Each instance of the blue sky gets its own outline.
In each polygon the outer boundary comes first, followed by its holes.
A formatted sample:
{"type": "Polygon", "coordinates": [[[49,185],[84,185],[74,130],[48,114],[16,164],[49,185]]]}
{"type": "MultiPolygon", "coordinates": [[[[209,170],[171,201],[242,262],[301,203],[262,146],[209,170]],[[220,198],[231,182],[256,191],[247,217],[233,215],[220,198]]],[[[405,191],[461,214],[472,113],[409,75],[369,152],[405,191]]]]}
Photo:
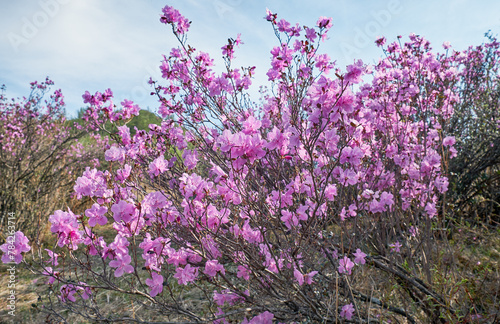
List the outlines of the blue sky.
{"type": "Polygon", "coordinates": [[[257,66],[255,84],[266,85],[266,74],[269,65],[270,49],[277,44],[270,25],[264,19],[266,7],[294,24],[313,26],[319,16],[333,17],[334,26],[329,34],[329,40],[322,45],[322,51],[328,53],[341,69],[359,58],[368,63],[375,63],[382,53],[373,43],[377,36],[385,36],[390,42],[398,35],[406,36],[412,32],[428,38],[438,51],[444,41],[450,41],[454,49],[461,50],[470,45],[478,45],[484,41],[484,33],[490,30],[496,35],[500,32],[500,1],[451,0],[447,1],[367,0],[327,0],[305,1],[283,0],[191,0],[176,1],[139,0],[61,0],[17,1],[0,0],[0,84],[6,84],[8,97],[25,96],[29,91],[29,82],[36,80],[43,81],[47,75],[55,82],[54,89],[61,88],[66,98],[68,116],[75,116],[78,109],[83,106],[81,96],[87,90],[92,93],[110,88],[114,93],[116,102],[131,98],[143,108],[156,111],[157,104],[154,98],[149,96],[150,89],[146,82],[149,78],[160,79],[159,66],[163,54],[167,54],[177,44],[168,27],[159,22],[160,9],[168,4],[175,7],[192,22],[188,40],[196,49],[210,53],[217,63],[221,63],[221,49],[229,37],[235,38],[239,32],[244,43],[236,53],[236,66],[257,66]]]}

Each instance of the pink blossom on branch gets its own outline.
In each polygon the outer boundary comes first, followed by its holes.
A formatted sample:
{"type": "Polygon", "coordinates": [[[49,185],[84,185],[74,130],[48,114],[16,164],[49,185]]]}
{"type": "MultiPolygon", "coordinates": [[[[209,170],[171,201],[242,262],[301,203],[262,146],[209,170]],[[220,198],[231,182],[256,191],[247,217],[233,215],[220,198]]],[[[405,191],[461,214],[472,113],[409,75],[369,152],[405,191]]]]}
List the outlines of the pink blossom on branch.
{"type": "Polygon", "coordinates": [[[119,202],[112,205],[111,210],[113,212],[113,216],[114,220],[118,223],[122,221],[126,223],[127,223],[131,222],[133,218],[137,217],[137,211],[134,205],[123,200],[120,200],[119,202]]]}
{"type": "Polygon", "coordinates": [[[161,23],[170,24],[173,26],[175,32],[179,34],[183,34],[187,32],[191,23],[186,18],[181,15],[179,11],[169,6],[167,6],[162,9],[163,14],[160,19],[161,23]]]}
{"type": "Polygon", "coordinates": [[[58,263],[58,258],[60,255],[48,249],[44,249],[46,250],[50,258],[51,259],[45,262],[47,262],[54,266],[56,266],[60,263],[58,263]]]}
{"type": "Polygon", "coordinates": [[[397,242],[390,244],[390,246],[395,252],[400,253],[400,249],[402,246],[399,241],[395,241],[397,242]]]}
{"type": "Polygon", "coordinates": [[[351,302],[351,304],[345,305],[343,306],[341,311],[339,316],[348,320],[351,320],[353,316],[355,311],[354,307],[351,302]]]}
{"type": "Polygon", "coordinates": [[[355,264],[346,256],[344,256],[344,258],[339,261],[339,265],[340,264],[338,268],[339,273],[345,273],[349,275],[351,275],[351,271],[355,264]]]}
{"type": "Polygon", "coordinates": [[[17,231],[12,235],[7,237],[6,241],[7,242],[0,246],[0,250],[3,252],[2,259],[1,259],[3,263],[11,263],[13,262],[17,264],[21,263],[22,259],[23,259],[22,254],[31,250],[28,239],[21,231],[17,231]]]}
{"type": "Polygon", "coordinates": [[[365,258],[367,255],[359,249],[358,250],[357,248],[356,253],[352,254],[355,256],[354,262],[358,264],[362,265],[366,263],[365,258]]]}
{"type": "Polygon", "coordinates": [[[274,315],[268,311],[266,311],[254,317],[249,321],[246,319],[241,323],[243,324],[271,324],[273,323],[274,315]]]}
{"type": "Polygon", "coordinates": [[[122,148],[118,148],[120,147],[113,146],[105,152],[105,160],[108,161],[114,161],[123,162],[125,158],[125,150],[122,148]]]}
{"type": "Polygon", "coordinates": [[[181,285],[186,285],[189,283],[194,281],[198,275],[198,267],[193,267],[192,268],[190,264],[187,264],[184,268],[180,267],[179,266],[176,270],[176,275],[175,273],[174,278],[178,279],[178,283],[181,285]]]}
{"type": "Polygon", "coordinates": [[[110,267],[117,268],[114,273],[115,278],[116,277],[120,277],[125,273],[132,273],[135,269],[130,265],[131,259],[130,255],[127,254],[125,255],[118,254],[115,260],[110,261],[109,265],[110,267]]]}
{"type": "Polygon", "coordinates": [[[80,230],[80,226],[77,220],[77,216],[70,211],[66,212],[60,210],[56,210],[53,215],[49,216],[49,221],[52,225],[51,226],[51,232],[58,235],[58,246],[62,247],[66,245],[75,251],[78,247],[78,243],[79,244],[83,242],[82,231],[80,230]]]}
{"type": "Polygon", "coordinates": [[[151,292],[150,293],[151,297],[154,297],[162,292],[163,288],[163,283],[164,279],[162,275],[158,274],[155,272],[152,273],[152,278],[149,278],[145,280],[146,284],[151,288],[151,292]]]}
{"type": "Polygon", "coordinates": [[[85,213],[86,216],[90,218],[88,222],[90,227],[94,227],[97,223],[98,224],[102,226],[106,224],[107,224],[108,220],[106,216],[105,215],[108,210],[106,206],[101,206],[97,204],[93,204],[91,208],[86,210],[85,213]]]}
{"type": "Polygon", "coordinates": [[[154,160],[154,161],[150,163],[149,168],[150,175],[156,177],[160,175],[158,174],[164,173],[168,168],[168,164],[163,155],[154,160]]]}
{"type": "Polygon", "coordinates": [[[222,274],[225,274],[225,270],[223,265],[218,263],[220,262],[217,260],[210,260],[206,262],[205,267],[204,273],[205,273],[211,277],[215,277],[218,271],[219,272],[222,274]]]}

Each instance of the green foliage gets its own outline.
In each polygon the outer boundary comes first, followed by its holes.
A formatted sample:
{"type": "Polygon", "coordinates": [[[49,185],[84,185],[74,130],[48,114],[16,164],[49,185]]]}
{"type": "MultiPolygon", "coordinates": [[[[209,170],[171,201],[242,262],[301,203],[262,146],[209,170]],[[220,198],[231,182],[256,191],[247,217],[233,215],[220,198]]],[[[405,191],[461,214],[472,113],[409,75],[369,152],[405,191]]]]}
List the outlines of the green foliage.
{"type": "Polygon", "coordinates": [[[136,133],[135,128],[135,127],[139,130],[149,130],[149,125],[152,124],[160,125],[162,120],[160,117],[151,112],[147,110],[140,110],[139,115],[140,116],[134,116],[127,124],[127,125],[130,129],[131,134],[132,136],[136,133]]]}
{"type": "MultiPolygon", "coordinates": [[[[160,125],[162,120],[159,116],[147,110],[143,109],[139,111],[139,115],[134,117],[129,121],[125,124],[129,127],[132,137],[136,132],[135,127],[139,130],[149,130],[149,125],[152,124],[160,125]]],[[[84,124],[83,116],[86,108],[80,108],[77,115],[77,118],[72,119],[67,121],[68,124],[71,125],[75,122],[80,125],[84,124]]],[[[106,126],[107,129],[110,129],[111,124],[109,122],[106,126]]]]}

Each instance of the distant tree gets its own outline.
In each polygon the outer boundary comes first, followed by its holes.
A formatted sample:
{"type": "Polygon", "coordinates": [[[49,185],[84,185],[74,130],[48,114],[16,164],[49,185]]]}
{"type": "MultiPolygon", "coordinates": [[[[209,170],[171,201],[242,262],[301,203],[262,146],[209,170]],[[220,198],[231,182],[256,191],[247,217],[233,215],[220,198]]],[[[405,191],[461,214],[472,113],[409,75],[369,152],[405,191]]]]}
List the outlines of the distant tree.
{"type": "MultiPolygon", "coordinates": [[[[161,125],[162,118],[153,113],[148,110],[140,109],[138,116],[133,116],[126,124],[130,130],[132,136],[136,134],[135,127],[139,130],[149,130],[149,124],[161,125]]],[[[76,122],[81,125],[83,125],[83,118],[88,107],[82,107],[78,112],[76,118],[69,120],[70,123],[76,122]]],[[[109,123],[108,126],[112,126],[109,123]]]]}
{"type": "Polygon", "coordinates": [[[129,127],[132,137],[136,132],[135,127],[139,130],[149,130],[149,125],[152,124],[156,125],[160,125],[162,121],[162,118],[161,118],[155,114],[147,110],[141,109],[138,116],[134,116],[126,125],[129,127]]]}

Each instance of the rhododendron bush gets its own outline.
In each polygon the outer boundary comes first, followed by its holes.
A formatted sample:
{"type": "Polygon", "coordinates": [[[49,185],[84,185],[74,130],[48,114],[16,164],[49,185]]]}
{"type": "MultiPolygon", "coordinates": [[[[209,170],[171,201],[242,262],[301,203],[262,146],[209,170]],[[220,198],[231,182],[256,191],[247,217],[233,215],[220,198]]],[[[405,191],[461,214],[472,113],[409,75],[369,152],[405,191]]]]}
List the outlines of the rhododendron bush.
{"type": "Polygon", "coordinates": [[[450,172],[452,181],[456,183],[456,187],[452,194],[455,202],[454,209],[458,216],[464,215],[474,215],[478,218],[491,224],[497,224],[500,219],[500,189],[500,131],[500,78],[498,73],[500,65],[500,44],[491,33],[486,33],[487,43],[474,47],[470,47],[460,56],[463,67],[460,72],[460,83],[459,92],[461,99],[460,104],[455,107],[455,112],[449,124],[449,132],[457,137],[458,156],[450,164],[450,172]]]}
{"type": "Polygon", "coordinates": [[[239,35],[221,47],[225,72],[215,72],[211,57],[186,43],[190,22],[173,7],[164,7],[160,21],[169,26],[181,45],[165,55],[160,67],[163,80],[150,82],[160,103],[159,111],[164,121],[132,136],[125,124],[140,108],[126,99],[115,112],[112,90],[82,96],[88,106],[85,117],[89,131],[107,131],[113,140],[106,148],[105,158],[110,164],[108,171],[89,166],[73,185],[77,198],[91,198],[94,204],[79,215],[69,210],[58,210],[50,216],[51,231],[58,240],[52,249],[38,249],[38,272],[46,275],[52,294],[43,295],[45,311],[56,317],[64,307],[91,320],[149,322],[138,315],[105,312],[103,292],[114,291],[152,310],[152,318],[172,321],[225,323],[324,322],[373,318],[414,321],[440,321],[442,316],[455,313],[432,288],[431,270],[434,256],[432,227],[442,222],[441,196],[448,190],[447,164],[456,155],[455,138],[447,134],[448,122],[459,99],[456,92],[460,53],[435,54],[426,40],[413,34],[406,43],[399,40],[388,45],[383,37],[376,41],[386,55],[373,67],[358,60],[344,70],[318,49],[332,26],[332,18],[321,17],[313,28],[293,25],[268,10],[266,17],[280,42],[271,51],[271,64],[267,73],[271,88],[262,91],[260,103],[251,101],[248,92],[256,67],[236,68],[233,61],[242,42],[239,35]],[[401,286],[395,299],[376,295],[383,282],[361,280],[374,273],[391,278],[401,286]]]}
{"type": "MultiPolygon", "coordinates": [[[[44,83],[32,82],[29,96],[19,99],[8,99],[6,95],[0,95],[0,209],[2,216],[0,222],[3,227],[12,226],[24,232],[32,240],[38,237],[46,226],[48,214],[59,208],[64,208],[64,204],[68,202],[71,196],[71,188],[77,175],[83,171],[85,166],[92,165],[98,154],[90,143],[85,147],[77,141],[87,133],[82,129],[73,129],[64,116],[64,97],[59,89],[48,95],[51,87],[54,83],[47,78],[44,83]],[[12,212],[10,221],[6,216],[12,212]]],[[[8,232],[0,235],[9,236],[8,232]]]]}

